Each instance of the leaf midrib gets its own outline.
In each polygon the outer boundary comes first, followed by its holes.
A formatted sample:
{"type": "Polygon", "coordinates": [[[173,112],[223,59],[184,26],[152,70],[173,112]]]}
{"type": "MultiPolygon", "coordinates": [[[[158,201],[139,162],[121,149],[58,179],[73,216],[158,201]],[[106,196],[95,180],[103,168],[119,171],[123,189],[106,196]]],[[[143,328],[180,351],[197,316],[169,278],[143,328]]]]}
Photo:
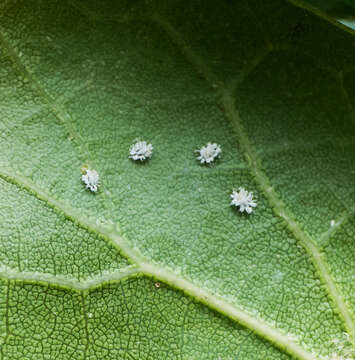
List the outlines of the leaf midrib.
{"type": "MultiPolygon", "coordinates": [[[[4,172],[0,176],[5,180],[25,189],[75,223],[106,238],[124,255],[140,267],[132,271],[132,274],[140,273],[160,279],[183,291],[212,308],[253,330],[290,354],[301,359],[311,359],[315,357],[275,329],[259,320],[255,319],[244,311],[201,288],[191,282],[160,266],[150,263],[140,254],[131,248],[127,241],[117,234],[117,228],[112,230],[97,226],[94,222],[87,222],[73,209],[53,198],[46,192],[24,177],[12,175],[4,172]]],[[[287,226],[306,249],[326,286],[331,298],[338,308],[353,339],[355,338],[355,328],[348,310],[333,280],[317,246],[310,236],[302,231],[291,213],[287,210],[285,205],[277,196],[264,173],[259,169],[259,160],[243,130],[237,110],[230,89],[224,85],[198,55],[194,53],[178,32],[164,19],[156,13],[149,19],[159,25],[170,37],[186,58],[222,96],[222,104],[226,111],[227,115],[238,130],[237,135],[241,146],[245,151],[246,157],[251,171],[255,176],[258,184],[274,209],[276,214],[286,222],[287,226]]],[[[69,132],[74,135],[81,155],[87,158],[89,155],[81,138],[72,127],[71,118],[64,108],[53,99],[42,87],[22,63],[19,57],[4,37],[0,33],[0,41],[5,45],[14,61],[24,75],[29,78],[30,82],[52,108],[55,114],[64,124],[69,132]]],[[[267,54],[272,51],[272,46],[251,60],[253,66],[243,72],[241,79],[245,78],[248,72],[258,65],[267,54]]],[[[240,79],[235,79],[234,84],[239,83],[240,79]]],[[[123,21],[136,20],[130,18],[123,21]]],[[[84,16],[90,16],[87,12],[84,16]]]]}

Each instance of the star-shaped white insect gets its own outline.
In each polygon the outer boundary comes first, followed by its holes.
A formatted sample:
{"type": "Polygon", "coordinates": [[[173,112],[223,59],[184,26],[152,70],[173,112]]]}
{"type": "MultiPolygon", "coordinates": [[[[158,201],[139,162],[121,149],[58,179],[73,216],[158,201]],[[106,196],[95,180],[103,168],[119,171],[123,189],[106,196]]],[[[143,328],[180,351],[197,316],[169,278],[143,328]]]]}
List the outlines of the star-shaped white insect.
{"type": "Polygon", "coordinates": [[[257,205],[256,200],[253,200],[253,196],[252,192],[249,192],[242,187],[240,187],[237,191],[233,191],[231,195],[232,200],[230,205],[238,207],[239,205],[239,211],[242,212],[246,211],[248,214],[252,213],[254,209],[257,205]]]}
{"type": "Polygon", "coordinates": [[[218,157],[220,156],[221,151],[221,147],[215,143],[210,143],[210,142],[198,150],[195,151],[199,153],[199,155],[197,158],[201,163],[205,163],[208,164],[212,162],[218,157]]]}
{"type": "Polygon", "coordinates": [[[82,175],[82,180],[85,184],[87,189],[89,189],[93,192],[97,192],[99,184],[99,175],[96,170],[94,170],[86,169],[86,173],[82,175]]]}
{"type": "Polygon", "coordinates": [[[129,158],[130,158],[136,161],[137,160],[143,161],[147,159],[151,158],[152,154],[153,148],[152,144],[147,144],[147,142],[145,141],[139,141],[137,142],[131,146],[129,158]]]}

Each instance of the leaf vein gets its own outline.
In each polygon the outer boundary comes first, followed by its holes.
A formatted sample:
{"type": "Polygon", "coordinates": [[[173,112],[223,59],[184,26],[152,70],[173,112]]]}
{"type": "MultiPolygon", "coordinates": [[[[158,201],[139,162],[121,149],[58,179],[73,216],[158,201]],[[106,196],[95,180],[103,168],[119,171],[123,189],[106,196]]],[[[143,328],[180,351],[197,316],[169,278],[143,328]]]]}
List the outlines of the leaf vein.
{"type": "Polygon", "coordinates": [[[141,261],[141,256],[132,249],[130,247],[123,238],[116,233],[117,229],[117,224],[115,229],[110,229],[96,224],[95,221],[89,221],[87,217],[83,217],[78,210],[71,207],[54,198],[44,190],[39,187],[30,180],[18,174],[14,175],[9,173],[4,170],[1,170],[0,176],[3,180],[13,184],[16,186],[25,190],[46,204],[60,214],[62,214],[67,218],[82,228],[101,236],[109,243],[115,247],[119,252],[128,258],[131,262],[138,263],[141,261]]]}
{"type": "Polygon", "coordinates": [[[0,31],[0,41],[7,50],[12,60],[18,69],[24,77],[28,79],[31,85],[49,106],[52,110],[55,116],[59,119],[66,129],[70,137],[74,141],[77,146],[80,155],[83,161],[87,161],[90,157],[89,150],[87,146],[83,140],[80,135],[76,130],[73,120],[71,116],[63,107],[60,103],[56,102],[52,96],[47,92],[36,78],[34,74],[23,64],[20,58],[16,52],[8,41],[0,31]]]}
{"type": "Polygon", "coordinates": [[[344,321],[348,332],[353,340],[355,339],[355,327],[351,315],[335,282],[331,275],[325,260],[322,253],[308,233],[303,231],[294,218],[293,214],[287,209],[285,204],[278,196],[266,176],[260,168],[259,160],[253,149],[251,144],[245,133],[241,123],[238,111],[235,107],[233,98],[227,90],[222,99],[227,114],[229,114],[230,119],[234,126],[241,146],[244,150],[249,159],[249,164],[252,172],[257,182],[276,214],[284,220],[288,228],[295,237],[305,249],[317,271],[320,278],[325,285],[329,295],[344,321]]]}
{"type": "MultiPolygon", "coordinates": [[[[153,21],[160,25],[177,45],[181,52],[197,71],[202,73],[205,79],[211,84],[215,84],[218,86],[213,86],[220,94],[222,98],[221,102],[227,116],[233,125],[241,147],[249,164],[251,172],[276,214],[284,220],[288,228],[299,242],[304,247],[317,271],[320,278],[324,283],[329,295],[340,314],[350,335],[353,343],[355,343],[355,325],[352,319],[351,315],[335,282],[331,275],[327,264],[322,253],[313,240],[307,233],[303,231],[283,202],[278,196],[266,176],[261,169],[260,161],[252,147],[252,145],[243,128],[238,110],[235,105],[235,101],[229,88],[225,87],[219,80],[209,67],[199,55],[195,53],[173,26],[159,15],[156,12],[152,17],[153,21]]],[[[258,64],[256,60],[253,63],[258,64]]],[[[261,57],[258,53],[257,57],[261,57]]]]}
{"type": "Polygon", "coordinates": [[[46,273],[23,271],[16,270],[3,265],[0,268],[0,278],[6,280],[22,281],[32,283],[47,284],[58,287],[75,291],[88,291],[102,286],[108,283],[115,283],[126,279],[129,277],[142,273],[140,268],[133,266],[129,266],[123,269],[109,273],[106,273],[95,277],[91,277],[81,280],[74,278],[70,278],[66,276],[57,275],[46,273]]]}
{"type": "Polygon", "coordinates": [[[250,329],[279,348],[280,348],[299,359],[304,360],[315,360],[314,356],[277,329],[254,317],[243,310],[236,307],[236,305],[229,303],[222,298],[205,290],[191,282],[160,266],[150,263],[128,245],[125,240],[112,230],[101,227],[81,217],[77,211],[63,204],[59,201],[53,198],[43,190],[29,180],[19,175],[15,177],[1,171],[0,178],[21,188],[29,192],[59,213],[63,214],[69,219],[83,228],[96,233],[104,237],[107,241],[111,241],[114,246],[133,263],[137,264],[137,267],[131,267],[126,272],[118,273],[110,279],[96,278],[93,285],[86,284],[83,289],[82,281],[70,281],[57,275],[35,273],[26,273],[22,272],[20,277],[16,276],[16,272],[12,273],[7,267],[2,273],[0,267],[0,277],[22,281],[33,281],[43,283],[51,283],[68,289],[87,290],[102,286],[105,282],[116,281],[132,276],[142,274],[165,282],[175,288],[182,291],[193,298],[229,318],[250,329]]]}

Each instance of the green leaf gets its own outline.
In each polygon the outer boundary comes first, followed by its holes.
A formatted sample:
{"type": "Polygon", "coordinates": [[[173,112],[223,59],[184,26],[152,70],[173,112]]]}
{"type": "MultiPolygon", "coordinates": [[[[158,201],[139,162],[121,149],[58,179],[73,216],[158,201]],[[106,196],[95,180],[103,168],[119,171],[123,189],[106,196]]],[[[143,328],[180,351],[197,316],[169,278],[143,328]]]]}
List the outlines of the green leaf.
{"type": "Polygon", "coordinates": [[[0,355],[3,360],[101,359],[353,359],[355,347],[355,93],[354,32],[295,1],[206,1],[37,1],[19,0],[0,3],[0,204],[1,224],[0,241],[0,355]],[[248,216],[230,206],[230,193],[241,186],[253,192],[259,206],[248,216]],[[128,159],[128,149],[136,138],[153,143],[153,158],[138,164],[128,159]],[[195,150],[210,141],[222,145],[222,157],[207,167],[197,162],[195,150]],[[84,189],[80,169],[85,164],[99,172],[101,183],[97,194],[84,189]]]}

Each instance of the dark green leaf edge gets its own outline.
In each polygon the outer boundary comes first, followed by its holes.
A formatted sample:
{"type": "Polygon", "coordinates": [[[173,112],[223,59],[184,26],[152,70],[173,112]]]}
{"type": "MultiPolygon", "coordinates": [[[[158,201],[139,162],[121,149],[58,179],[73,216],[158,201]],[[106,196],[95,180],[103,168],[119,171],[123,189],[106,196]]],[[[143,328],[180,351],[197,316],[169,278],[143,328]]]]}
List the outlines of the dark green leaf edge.
{"type": "Polygon", "coordinates": [[[323,19],[335,26],[353,35],[355,35],[355,30],[354,30],[349,27],[344,25],[318,8],[315,7],[310,4],[305,2],[301,0],[287,0],[287,1],[295,6],[305,9],[305,10],[310,12],[323,19]]]}

